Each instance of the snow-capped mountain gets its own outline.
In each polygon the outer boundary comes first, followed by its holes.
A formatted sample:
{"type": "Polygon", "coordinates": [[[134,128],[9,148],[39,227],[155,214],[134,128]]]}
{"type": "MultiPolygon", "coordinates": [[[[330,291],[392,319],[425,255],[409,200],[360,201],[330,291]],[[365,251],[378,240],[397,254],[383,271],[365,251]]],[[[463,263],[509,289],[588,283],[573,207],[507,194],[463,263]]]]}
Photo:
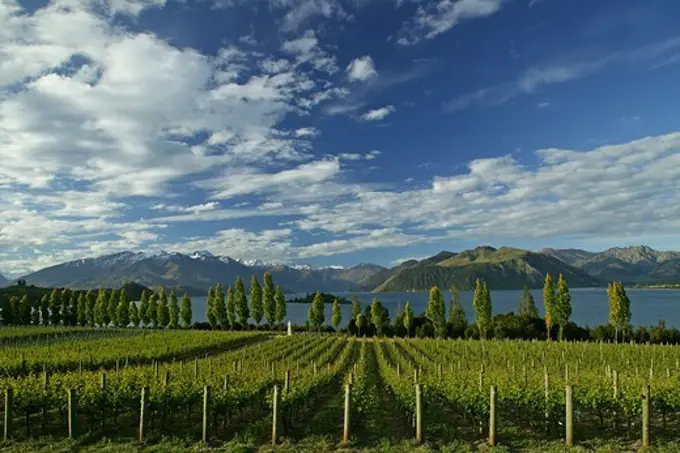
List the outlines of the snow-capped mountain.
{"type": "Polygon", "coordinates": [[[196,293],[203,292],[218,282],[230,286],[240,276],[247,284],[254,274],[261,280],[265,271],[271,272],[275,282],[289,292],[334,291],[356,291],[373,289],[366,284],[368,277],[386,269],[379,266],[350,268],[346,269],[341,266],[328,266],[316,268],[306,264],[288,265],[257,260],[240,260],[225,256],[217,256],[207,251],[195,251],[188,254],[160,250],[140,252],[126,251],[108,255],[72,261],[40,270],[24,277],[28,284],[49,287],[70,287],[76,289],[85,289],[105,287],[117,287],[126,282],[135,282],[149,287],[159,285],[170,287],[180,286],[192,290],[196,293]]]}

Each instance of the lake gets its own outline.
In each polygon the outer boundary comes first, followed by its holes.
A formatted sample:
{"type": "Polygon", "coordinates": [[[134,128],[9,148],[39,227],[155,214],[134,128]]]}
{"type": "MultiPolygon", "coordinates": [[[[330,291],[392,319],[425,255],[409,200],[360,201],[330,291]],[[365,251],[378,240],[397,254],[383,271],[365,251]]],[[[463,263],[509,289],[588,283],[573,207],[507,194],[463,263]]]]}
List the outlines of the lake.
{"type": "MultiPolygon", "coordinates": [[[[665,320],[668,327],[680,326],[680,290],[666,289],[627,289],[627,293],[631,301],[632,325],[656,325],[660,319],[665,320]]],[[[575,288],[571,290],[572,302],[572,320],[579,325],[594,326],[608,322],[609,309],[606,288],[575,288]]],[[[356,295],[362,305],[370,304],[375,297],[387,307],[392,319],[399,304],[403,312],[406,301],[410,301],[416,316],[426,310],[428,292],[404,293],[400,292],[368,293],[335,293],[350,299],[352,295],[356,295]]],[[[512,311],[517,312],[523,290],[506,290],[491,292],[494,315],[512,311]]],[[[288,303],[286,320],[296,324],[304,324],[310,304],[288,303]]],[[[206,297],[192,297],[194,321],[205,321],[206,297]]],[[[461,291],[461,303],[470,321],[474,319],[472,304],[473,291],[461,291]]],[[[540,312],[543,313],[543,304],[542,289],[531,290],[540,312]]],[[[341,305],[343,327],[347,325],[351,311],[351,305],[341,305]]],[[[331,315],[331,304],[326,304],[326,323],[330,323],[331,315]]],[[[287,300],[305,296],[303,294],[286,295],[287,300]]],[[[447,314],[450,301],[450,293],[446,292],[447,314]]]]}

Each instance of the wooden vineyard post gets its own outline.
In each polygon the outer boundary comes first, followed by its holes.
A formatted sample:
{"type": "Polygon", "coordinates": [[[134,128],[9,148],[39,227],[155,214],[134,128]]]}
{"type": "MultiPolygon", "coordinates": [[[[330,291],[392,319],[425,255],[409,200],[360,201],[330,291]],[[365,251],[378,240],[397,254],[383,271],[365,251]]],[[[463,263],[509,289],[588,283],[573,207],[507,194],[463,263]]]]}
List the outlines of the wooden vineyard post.
{"type": "Polygon", "coordinates": [[[279,434],[278,427],[279,429],[279,409],[280,397],[279,390],[277,385],[274,386],[273,398],[272,413],[273,411],[272,420],[272,446],[276,446],[279,434]]]}
{"type": "Polygon", "coordinates": [[[397,361],[396,367],[396,371],[398,376],[401,376],[400,365],[399,361],[398,363],[397,361]]]}
{"type": "Polygon", "coordinates": [[[496,442],[496,408],[497,390],[497,386],[491,386],[490,391],[490,400],[489,423],[489,437],[488,442],[491,447],[495,446],[496,442]]]}
{"type": "Polygon", "coordinates": [[[422,412],[423,408],[422,399],[422,384],[417,383],[415,384],[416,404],[416,440],[416,444],[421,444],[423,440],[422,431],[422,412]]]}
{"type": "Polygon", "coordinates": [[[350,427],[351,407],[351,396],[352,384],[348,383],[346,386],[345,398],[344,415],[343,439],[342,444],[345,446],[347,446],[349,442],[350,427]]]}
{"type": "Polygon", "coordinates": [[[546,365],[544,368],[544,383],[545,405],[545,416],[546,430],[549,434],[550,430],[550,406],[549,383],[549,377],[547,367],[546,365]]]}
{"type": "Polygon", "coordinates": [[[642,403],[642,447],[645,448],[650,446],[649,430],[650,414],[650,402],[651,392],[650,385],[648,384],[643,388],[642,403]]]}
{"type": "Polygon", "coordinates": [[[223,383],[223,390],[227,390],[229,387],[229,374],[225,374],[224,380],[223,383]]]}
{"type": "Polygon", "coordinates": [[[47,396],[47,391],[49,387],[49,372],[44,364],[43,369],[43,394],[42,417],[42,428],[44,434],[47,426],[48,417],[47,396]]]}
{"type": "Polygon", "coordinates": [[[284,393],[288,393],[290,389],[290,370],[286,370],[284,378],[284,393]]]}
{"type": "Polygon", "coordinates": [[[199,368],[198,359],[195,359],[194,366],[194,376],[197,377],[198,377],[199,368]]]}
{"type": "Polygon", "coordinates": [[[211,391],[211,387],[207,385],[204,388],[203,406],[202,417],[202,440],[204,444],[207,444],[208,438],[209,416],[210,395],[211,391]]]}
{"type": "Polygon", "coordinates": [[[68,392],[68,436],[71,440],[75,437],[76,427],[76,393],[75,389],[69,389],[68,392]]]}
{"type": "Polygon", "coordinates": [[[5,390],[4,409],[4,416],[3,435],[3,439],[6,443],[11,435],[12,424],[13,400],[13,389],[8,388],[5,390]]]}
{"type": "Polygon", "coordinates": [[[140,409],[139,430],[139,434],[138,441],[143,444],[146,426],[147,410],[146,406],[147,404],[148,395],[149,391],[149,387],[143,387],[141,394],[140,409]]]}
{"type": "Polygon", "coordinates": [[[102,432],[104,431],[105,427],[105,416],[106,398],[107,378],[106,373],[102,372],[101,377],[100,389],[101,391],[101,420],[100,420],[102,432]]]}
{"type": "Polygon", "coordinates": [[[567,447],[573,447],[573,387],[570,385],[566,385],[566,398],[565,402],[566,410],[565,424],[566,430],[566,434],[565,439],[567,447]]]}

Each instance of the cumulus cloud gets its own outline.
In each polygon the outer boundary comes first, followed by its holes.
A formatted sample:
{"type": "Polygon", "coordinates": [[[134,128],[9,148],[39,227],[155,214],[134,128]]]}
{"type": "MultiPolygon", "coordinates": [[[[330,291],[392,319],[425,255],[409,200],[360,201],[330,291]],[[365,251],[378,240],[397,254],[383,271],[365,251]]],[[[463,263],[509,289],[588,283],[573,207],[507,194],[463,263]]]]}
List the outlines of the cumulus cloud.
{"type": "Polygon", "coordinates": [[[384,119],[391,114],[397,110],[391,105],[389,105],[384,107],[376,109],[371,110],[363,114],[361,118],[367,121],[379,121],[384,119]]]}
{"type": "Polygon", "coordinates": [[[373,59],[369,55],[352,60],[346,68],[347,77],[351,81],[366,81],[378,77],[378,76],[373,59]]]}

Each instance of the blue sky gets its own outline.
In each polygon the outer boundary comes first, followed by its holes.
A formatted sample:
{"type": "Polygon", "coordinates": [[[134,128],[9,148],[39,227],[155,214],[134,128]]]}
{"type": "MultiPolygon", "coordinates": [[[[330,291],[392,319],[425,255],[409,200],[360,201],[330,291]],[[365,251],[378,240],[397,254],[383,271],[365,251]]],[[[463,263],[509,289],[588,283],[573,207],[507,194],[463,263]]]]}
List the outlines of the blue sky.
{"type": "Polygon", "coordinates": [[[487,244],[529,248],[572,247],[594,250],[642,243],[660,249],[679,249],[680,129],[678,118],[680,59],[679,3],[671,0],[229,0],[207,1],[139,0],[59,0],[51,2],[0,0],[0,272],[19,274],[67,260],[128,250],[208,251],[237,258],[329,265],[368,262],[390,265],[404,259],[487,244]]]}

